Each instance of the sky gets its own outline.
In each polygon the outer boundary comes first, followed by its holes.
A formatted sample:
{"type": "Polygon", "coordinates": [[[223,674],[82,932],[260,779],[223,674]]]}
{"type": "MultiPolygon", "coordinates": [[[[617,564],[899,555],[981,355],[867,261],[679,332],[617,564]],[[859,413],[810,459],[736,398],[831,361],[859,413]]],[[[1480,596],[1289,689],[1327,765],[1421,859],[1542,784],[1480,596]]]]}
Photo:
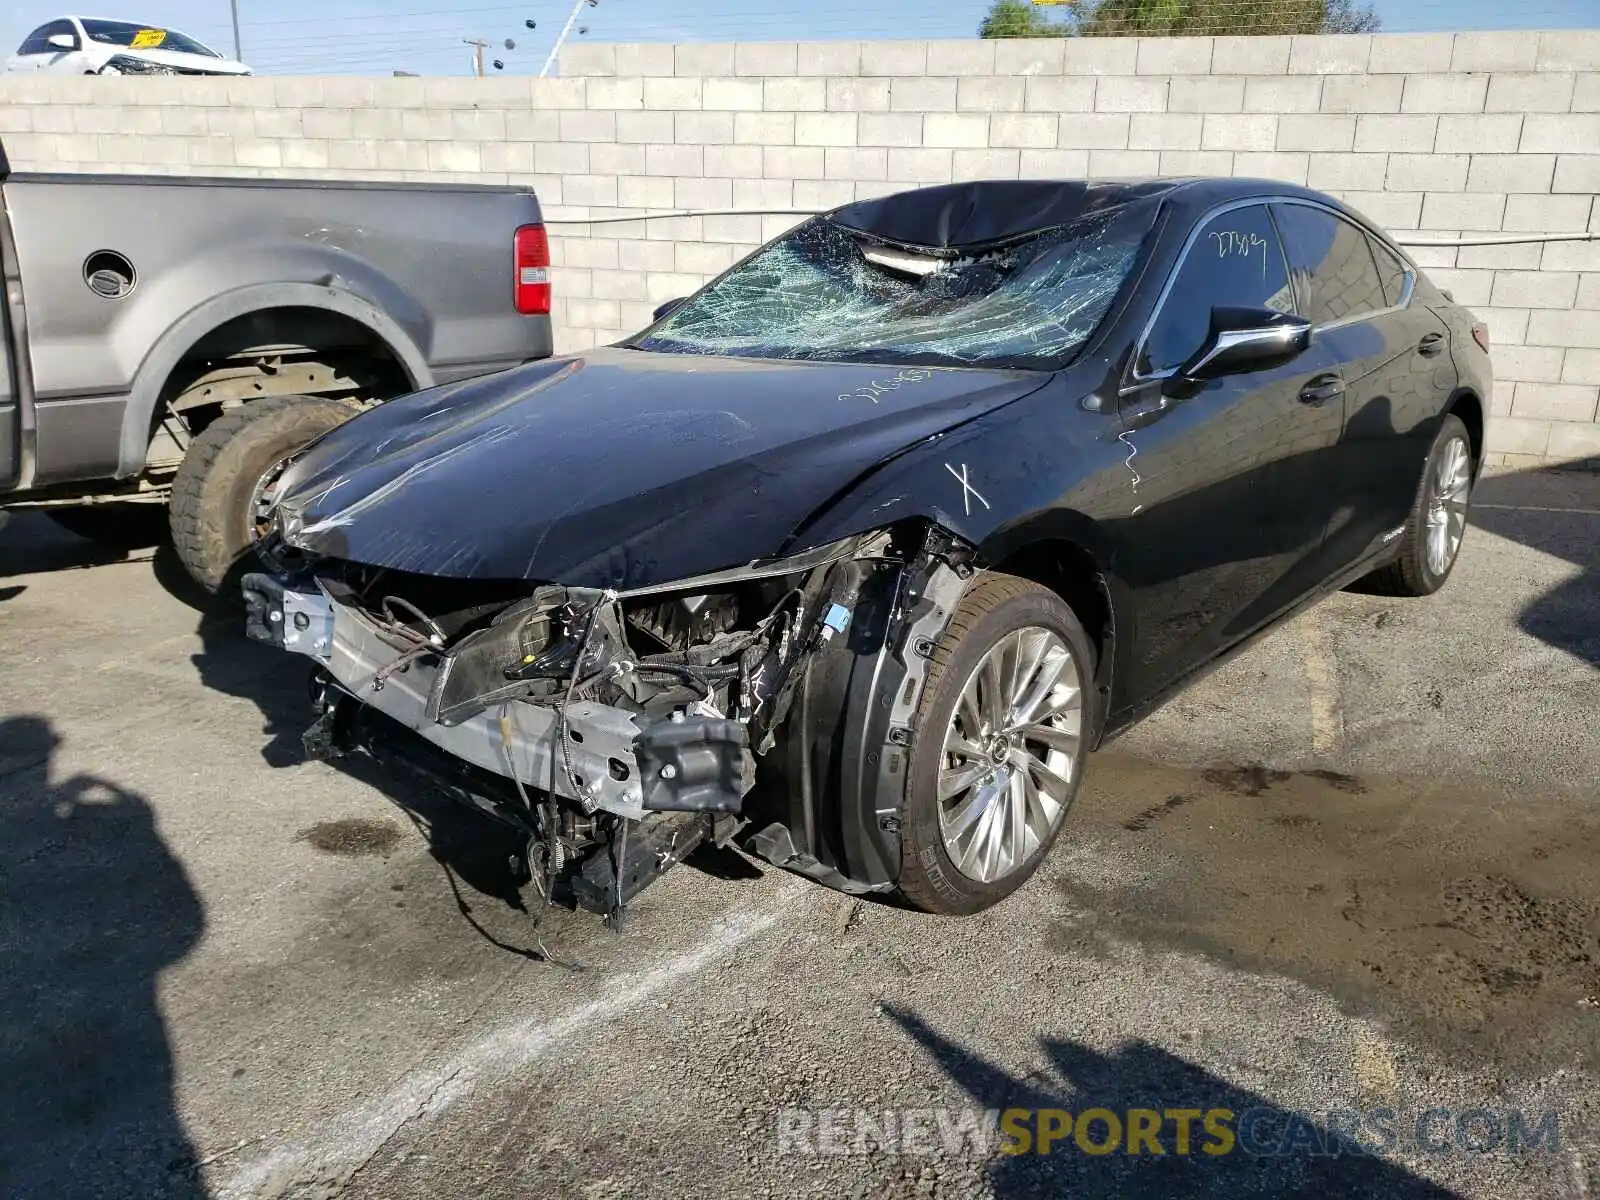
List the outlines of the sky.
{"type": "MultiPolygon", "coordinates": [[[[430,75],[469,74],[472,54],[462,38],[491,40],[489,59],[500,58],[506,74],[537,74],[571,8],[571,0],[534,0],[496,5],[484,0],[266,0],[238,0],[244,59],[261,74],[389,74],[397,69],[430,75]]],[[[573,41],[699,41],[973,37],[989,0],[951,0],[934,6],[912,0],[600,0],[596,7],[584,7],[572,34],[573,41]]],[[[1500,0],[1375,0],[1386,32],[1514,28],[1600,27],[1600,0],[1528,0],[1521,5],[1500,0]]],[[[128,0],[127,6],[102,1],[87,13],[178,29],[231,56],[232,45],[229,0],[128,0]]],[[[64,10],[41,0],[8,0],[0,17],[0,53],[10,54],[32,28],[64,14],[64,10]]]]}

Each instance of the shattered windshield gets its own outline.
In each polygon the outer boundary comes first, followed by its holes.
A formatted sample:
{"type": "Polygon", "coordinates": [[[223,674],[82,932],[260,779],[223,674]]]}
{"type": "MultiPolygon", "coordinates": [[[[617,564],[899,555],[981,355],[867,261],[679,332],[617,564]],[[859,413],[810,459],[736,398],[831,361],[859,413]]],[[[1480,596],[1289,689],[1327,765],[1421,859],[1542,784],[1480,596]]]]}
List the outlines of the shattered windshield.
{"type": "Polygon", "coordinates": [[[82,23],[88,38],[94,42],[137,49],[161,49],[214,57],[221,57],[213,51],[183,34],[176,31],[119,21],[86,19],[82,23]]]}
{"type": "Polygon", "coordinates": [[[657,352],[838,361],[896,361],[1052,368],[1076,353],[1099,324],[1128,275],[1151,222],[1150,211],[1093,217],[982,251],[910,251],[888,246],[821,217],[807,221],[686,301],[633,345],[657,352]]]}

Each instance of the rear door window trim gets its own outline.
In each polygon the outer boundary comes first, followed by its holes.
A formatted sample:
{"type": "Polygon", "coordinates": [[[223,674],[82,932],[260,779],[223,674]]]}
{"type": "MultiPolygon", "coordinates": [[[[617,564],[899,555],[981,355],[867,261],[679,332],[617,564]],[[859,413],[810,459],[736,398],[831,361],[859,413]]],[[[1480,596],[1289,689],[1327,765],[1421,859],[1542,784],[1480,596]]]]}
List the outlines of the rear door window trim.
{"type": "MultiPolygon", "coordinates": [[[[1330,206],[1303,197],[1278,197],[1269,202],[1273,205],[1294,205],[1319,210],[1350,226],[1366,238],[1381,290],[1383,277],[1378,265],[1373,244],[1382,245],[1401,266],[1404,273],[1400,296],[1396,302],[1374,309],[1365,310],[1313,325],[1313,332],[1335,329],[1404,310],[1409,306],[1415,291],[1415,270],[1409,261],[1363,223],[1330,206]]],[[[1296,286],[1297,305],[1300,301],[1299,290],[1296,286]]]]}
{"type": "MultiPolygon", "coordinates": [[[[1358,220],[1324,203],[1300,196],[1266,195],[1232,200],[1206,210],[1191,229],[1163,286],[1151,315],[1140,332],[1130,364],[1128,382],[1121,390],[1126,391],[1151,382],[1173,377],[1176,368],[1141,375],[1137,368],[1150,334],[1167,303],[1178,276],[1199,236],[1215,217],[1230,211],[1257,205],[1266,206],[1271,223],[1279,239],[1279,251],[1288,263],[1284,235],[1272,210],[1276,205],[1298,205],[1319,210],[1354,227],[1371,243],[1381,245],[1401,264],[1404,274],[1400,297],[1395,304],[1312,325],[1313,334],[1404,310],[1410,305],[1415,293],[1416,270],[1407,257],[1384,238],[1358,220]]],[[[1291,287],[1295,288],[1297,315],[1303,315],[1301,299],[1292,269],[1289,273],[1291,287]]]]}

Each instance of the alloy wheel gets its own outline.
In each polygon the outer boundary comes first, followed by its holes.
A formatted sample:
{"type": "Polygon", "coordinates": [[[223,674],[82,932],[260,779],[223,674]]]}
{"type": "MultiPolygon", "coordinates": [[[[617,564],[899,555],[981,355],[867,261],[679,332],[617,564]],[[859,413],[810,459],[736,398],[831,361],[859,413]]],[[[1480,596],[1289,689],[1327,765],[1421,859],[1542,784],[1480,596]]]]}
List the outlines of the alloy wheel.
{"type": "Polygon", "coordinates": [[[1426,554],[1429,571],[1436,577],[1443,576],[1453,564],[1464,536],[1471,480],[1470,452],[1463,438],[1453,437],[1445,443],[1436,459],[1429,485],[1429,496],[1426,523],[1426,554]]]}
{"type": "Polygon", "coordinates": [[[1068,808],[1084,730],[1082,684],[1073,656],[1062,638],[1048,629],[1031,626],[1012,632],[988,650],[964,684],[945,734],[937,798],[941,836],[951,861],[962,874],[983,883],[993,883],[1018,869],[1046,842],[1068,808]]]}

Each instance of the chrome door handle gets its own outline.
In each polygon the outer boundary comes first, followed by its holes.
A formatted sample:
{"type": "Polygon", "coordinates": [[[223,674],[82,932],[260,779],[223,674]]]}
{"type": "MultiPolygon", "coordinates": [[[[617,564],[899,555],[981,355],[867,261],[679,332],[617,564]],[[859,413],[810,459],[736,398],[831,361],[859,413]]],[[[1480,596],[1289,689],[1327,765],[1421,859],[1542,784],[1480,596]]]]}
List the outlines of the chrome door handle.
{"type": "Polygon", "coordinates": [[[1344,380],[1338,374],[1328,373],[1313,377],[1301,389],[1298,397],[1301,402],[1312,405],[1320,405],[1343,394],[1345,390],[1344,380]]]}
{"type": "Polygon", "coordinates": [[[1435,332],[1424,336],[1418,344],[1418,353],[1430,357],[1435,356],[1443,350],[1444,339],[1442,334],[1435,332]]]}

